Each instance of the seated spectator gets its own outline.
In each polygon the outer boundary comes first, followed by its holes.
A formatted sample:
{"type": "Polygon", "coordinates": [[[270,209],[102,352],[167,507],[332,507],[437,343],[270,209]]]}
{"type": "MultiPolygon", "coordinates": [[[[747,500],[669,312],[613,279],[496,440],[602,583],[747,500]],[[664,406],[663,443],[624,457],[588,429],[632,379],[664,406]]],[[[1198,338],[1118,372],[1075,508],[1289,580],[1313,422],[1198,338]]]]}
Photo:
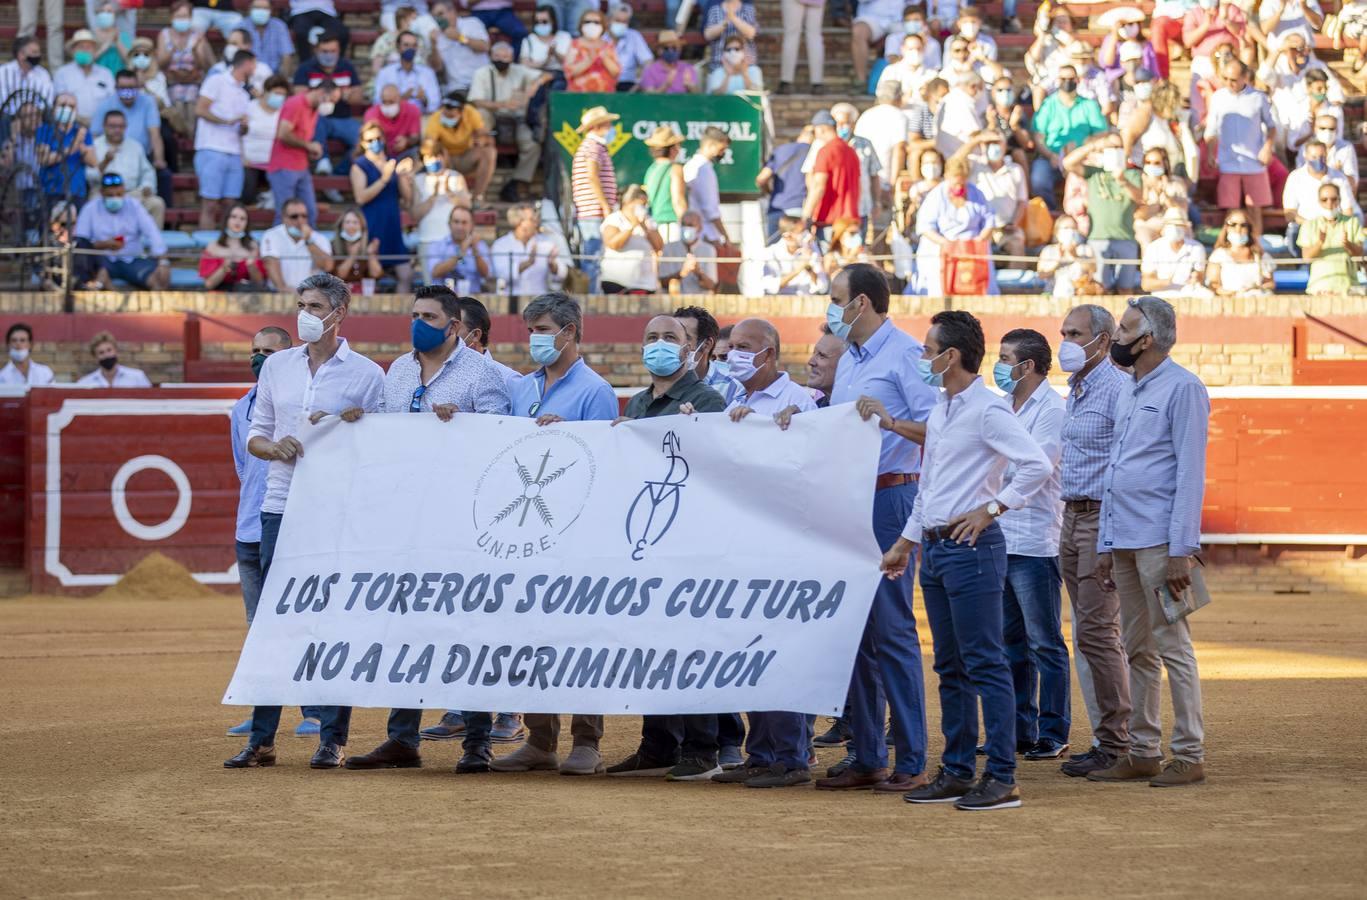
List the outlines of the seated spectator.
{"type": "Polygon", "coordinates": [[[723,0],[706,9],[703,19],[703,36],[709,43],[707,59],[714,66],[721,65],[726,42],[732,35],[739,35],[742,40],[747,63],[752,64],[758,63],[755,41],[758,31],[755,5],[744,0],[723,0]]]}
{"type": "Polygon", "coordinates": [[[737,36],[726,39],[721,65],[712,69],[707,81],[706,92],[713,95],[720,95],[763,90],[763,77],[759,66],[747,62],[744,49],[744,42],[737,36]]]}
{"type": "Polygon", "coordinates": [[[580,36],[572,40],[564,65],[568,92],[600,93],[613,92],[622,69],[613,44],[604,37],[604,15],[595,8],[584,11],[579,23],[580,36]]]}
{"type": "Polygon", "coordinates": [[[898,60],[885,67],[879,77],[878,87],[891,83],[898,84],[900,96],[907,98],[909,103],[912,98],[920,96],[923,88],[927,83],[938,76],[938,68],[928,64],[923,48],[928,40],[923,34],[909,34],[901,38],[901,48],[898,60]]]}
{"type": "Polygon", "coordinates": [[[682,40],[676,31],[666,30],[659,33],[657,41],[658,57],[644,68],[637,86],[638,92],[652,94],[680,94],[697,92],[701,84],[697,69],[690,63],[681,60],[682,40]]]}
{"type": "Polygon", "coordinates": [[[923,149],[895,181],[893,194],[894,224],[899,234],[908,235],[913,233],[916,217],[924,198],[941,183],[944,172],[944,157],[932,147],[923,149]]]}
{"type": "Polygon", "coordinates": [[[116,74],[127,67],[132,36],[123,34],[116,24],[117,5],[109,0],[104,0],[97,5],[91,30],[95,38],[94,63],[116,74]]]}
{"type": "Polygon", "coordinates": [[[1037,274],[1046,281],[1046,292],[1057,298],[1100,294],[1104,291],[1100,282],[1095,252],[1083,239],[1073,218],[1063,214],[1054,222],[1054,242],[1041,249],[1037,264],[1037,274]]]}
{"type": "Polygon", "coordinates": [[[240,285],[260,290],[265,284],[267,277],[265,265],[260,255],[260,248],[250,235],[248,210],[240,204],[234,204],[227,210],[219,236],[203,250],[199,264],[199,276],[204,279],[204,290],[232,290],[240,285]]]}
{"type": "Polygon", "coordinates": [[[254,204],[261,192],[280,120],[281,110],[289,95],[290,87],[289,80],[278,74],[267,81],[261,96],[250,103],[247,110],[247,129],[242,138],[242,153],[244,169],[244,182],[241,200],[248,205],[254,204]]]}
{"type": "Polygon", "coordinates": [[[418,105],[411,101],[402,99],[397,85],[392,83],[386,85],[377,98],[377,102],[366,110],[363,122],[376,124],[383,132],[388,153],[396,157],[403,155],[419,145],[423,114],[418,105]]]}
{"type": "Polygon", "coordinates": [[[1100,27],[1108,29],[1097,52],[1097,61],[1113,82],[1121,77],[1124,71],[1124,63],[1128,61],[1154,72],[1158,71],[1157,57],[1152,46],[1142,35],[1141,27],[1147,16],[1137,8],[1116,7],[1106,12],[1099,20],[1100,27]]]}
{"type": "Polygon", "coordinates": [[[523,39],[518,57],[520,64],[547,76],[527,105],[527,120],[533,127],[534,134],[539,141],[544,139],[545,119],[545,109],[551,92],[565,90],[564,60],[568,55],[572,40],[571,35],[559,27],[559,14],[553,5],[541,5],[536,8],[532,34],[523,39]]]}
{"type": "MultiPolygon", "coordinates": [[[[930,296],[943,296],[942,275],[944,255],[954,242],[964,240],[990,240],[994,227],[994,215],[985,197],[977,187],[968,183],[969,169],[967,161],[962,158],[948,160],[945,165],[945,180],[927,195],[917,215],[916,232],[921,239],[917,249],[917,292],[930,296]]],[[[989,294],[997,294],[994,266],[989,259],[989,294]]]]}
{"type": "Polygon", "coordinates": [[[903,95],[904,111],[908,121],[908,144],[907,153],[908,159],[917,155],[924,149],[934,149],[937,135],[937,117],[944,98],[949,92],[949,84],[937,75],[925,84],[918,95],[910,97],[903,95]]]}
{"type": "Polygon", "coordinates": [[[72,60],[58,68],[53,75],[54,92],[71,94],[76,100],[77,117],[85,124],[91,122],[98,104],[105,98],[113,95],[115,91],[114,73],[95,62],[96,38],[87,28],[76,32],[67,44],[67,50],[72,56],[72,60]]]}
{"type": "Polygon", "coordinates": [[[1158,238],[1161,231],[1163,214],[1169,209],[1178,209],[1185,215],[1189,215],[1190,183],[1180,176],[1172,174],[1166,149],[1156,147],[1144,153],[1142,161],[1141,194],[1141,205],[1135,209],[1134,229],[1137,241],[1143,246],[1158,238]]]}
{"type": "Polygon", "coordinates": [[[298,199],[306,205],[310,224],[317,222],[316,201],[310,164],[324,158],[325,147],[317,136],[318,126],[334,108],[342,92],[335,82],[325,78],[286,100],[281,110],[280,122],[267,169],[267,175],[279,220],[288,201],[298,199]]]}
{"type": "Polygon", "coordinates": [[[981,81],[983,64],[973,58],[970,43],[961,36],[956,36],[947,41],[947,54],[945,63],[937,74],[945,80],[951,89],[962,86],[971,76],[977,76],[981,81]]]}
{"type": "MultiPolygon", "coordinates": [[[[1085,206],[1089,219],[1089,241],[1101,260],[1133,260],[1139,257],[1140,249],[1134,233],[1134,212],[1142,201],[1140,172],[1127,166],[1121,137],[1116,131],[1094,136],[1063,159],[1063,169],[1085,183],[1086,198],[1085,206]]],[[[1101,281],[1106,290],[1127,293],[1138,289],[1140,282],[1139,267],[1130,262],[1112,264],[1103,263],[1101,281]]]]}
{"type": "Polygon", "coordinates": [[[334,264],[333,274],[348,283],[353,294],[373,295],[375,291],[375,281],[383,274],[384,266],[380,257],[380,238],[372,238],[368,232],[365,218],[358,209],[352,207],[344,211],[338,222],[331,248],[334,264]]]}
{"type": "Polygon", "coordinates": [[[374,76],[373,93],[381,95],[386,86],[396,85],[402,100],[416,103],[425,114],[435,112],[441,101],[441,93],[436,74],[428,65],[418,59],[418,37],[410,32],[403,32],[398,38],[399,61],[385,66],[374,76]]]}
{"type": "Polygon", "coordinates": [[[1287,149],[1297,149],[1313,135],[1314,123],[1322,116],[1328,115],[1336,121],[1336,133],[1341,137],[1344,112],[1342,103],[1333,101],[1329,95],[1328,71],[1312,68],[1304,76],[1301,83],[1305,90],[1304,102],[1294,104],[1288,122],[1284,143],[1287,149]]]}
{"type": "Polygon", "coordinates": [[[423,130],[424,139],[436,141],[445,155],[447,166],[468,178],[474,208],[479,209],[487,206],[485,195],[495,167],[497,151],[484,125],[482,115],[460,92],[453,92],[444,97],[442,109],[428,117],[423,130]]]}
{"type": "Polygon", "coordinates": [[[404,242],[401,210],[413,204],[413,161],[411,157],[396,159],[386,153],[383,130],[376,124],[368,121],[361,129],[361,144],[365,154],[356,159],[350,174],[352,194],[364,213],[367,229],[372,237],[377,239],[381,262],[395,271],[399,293],[408,293],[412,282],[412,270],[409,253],[404,242]]]}
{"type": "Polygon", "coordinates": [[[1170,209],[1163,216],[1163,233],[1160,238],[1144,246],[1142,255],[1141,284],[1143,292],[1160,296],[1189,295],[1203,290],[1206,253],[1203,245],[1190,236],[1188,219],[1180,210],[1170,209]]]}
{"type": "Polygon", "coordinates": [[[325,150],[323,156],[315,159],[317,174],[348,174],[352,157],[359,139],[360,122],[353,118],[354,110],[366,106],[366,96],[359,74],[351,62],[342,56],[342,39],[334,34],[324,34],[318,41],[314,54],[304,60],[294,74],[293,93],[298,94],[313,90],[325,79],[331,81],[339,91],[339,96],[334,99],[326,114],[319,114],[313,139],[325,150]],[[333,141],[342,145],[341,163],[334,168],[327,146],[333,141]]]}
{"type": "Polygon", "coordinates": [[[820,250],[813,236],[803,228],[798,217],[783,215],[776,224],[780,236],[766,248],[763,281],[763,290],[766,295],[820,295],[829,293],[830,282],[820,250]]]}
{"type": "Polygon", "coordinates": [[[323,272],[331,272],[334,267],[327,240],[310,225],[308,208],[302,200],[291,198],[284,202],[281,223],[266,231],[262,237],[260,254],[264,261],[271,286],[278,292],[293,295],[298,284],[311,275],[323,272]]]}
{"type": "Polygon", "coordinates": [[[88,193],[85,171],[87,167],[98,167],[98,162],[88,128],[78,122],[76,114],[76,97],[69,93],[61,93],[55,99],[52,114],[53,125],[43,121],[38,125],[34,139],[35,157],[39,167],[39,179],[43,192],[50,196],[69,196],[76,201],[83,201],[88,193]]]}
{"type": "Polygon", "coordinates": [[[528,34],[528,30],[514,10],[513,0],[474,0],[469,5],[473,15],[488,29],[495,29],[516,48],[528,34]]]}
{"type": "Polygon", "coordinates": [[[381,0],[380,26],[387,32],[395,32],[407,29],[409,25],[426,26],[417,28],[424,33],[436,27],[436,23],[429,13],[429,5],[427,0],[381,0]]]}
{"type": "Polygon", "coordinates": [[[205,34],[211,30],[217,30],[221,36],[226,36],[241,23],[243,16],[234,10],[231,0],[196,0],[192,15],[192,22],[195,30],[205,34]]]}
{"type": "Polygon", "coordinates": [[[51,368],[32,359],[33,332],[30,326],[22,322],[14,322],[7,330],[6,338],[8,353],[8,362],[0,371],[0,385],[42,386],[54,383],[54,374],[51,368]]]}
{"type": "Polygon", "coordinates": [[[654,57],[642,34],[630,26],[634,11],[628,3],[619,2],[611,7],[609,29],[621,70],[619,74],[616,88],[617,92],[629,92],[634,89],[645,66],[652,62],[654,57]]]}
{"type": "Polygon", "coordinates": [[[116,173],[106,173],[101,180],[102,197],[89,200],[82,208],[76,223],[75,236],[90,241],[93,249],[106,252],[99,260],[101,281],[106,289],[110,289],[115,278],[137,288],[148,290],[166,290],[169,286],[170,267],[166,256],[167,248],[160,231],[141,204],[125,202],[123,178],[116,173]],[[133,256],[133,252],[149,254],[133,256]]]}
{"type": "MultiPolygon", "coordinates": [[[[11,61],[0,67],[0,96],[5,99],[0,105],[0,115],[11,117],[17,112],[20,105],[40,98],[46,106],[50,106],[54,93],[51,74],[43,67],[42,45],[33,34],[15,38],[11,46],[13,57],[11,61]]],[[[49,37],[49,43],[55,42],[60,51],[61,37],[60,31],[49,37]]]]}
{"type": "Polygon", "coordinates": [[[1063,155],[1069,147],[1079,147],[1092,136],[1108,130],[1108,124],[1095,100],[1078,95],[1077,71],[1071,66],[1060,68],[1059,89],[1046,98],[1035,114],[1032,123],[1034,142],[1037,154],[1031,165],[1030,182],[1033,194],[1042,197],[1052,212],[1058,212],[1057,186],[1063,165],[1063,155]]]}
{"type": "MultiPolygon", "coordinates": [[[[1315,117],[1313,139],[1319,141],[1326,149],[1326,163],[1329,170],[1335,174],[1343,177],[1350,184],[1351,192],[1355,197],[1359,181],[1359,174],[1356,145],[1341,136],[1341,124],[1338,116],[1332,113],[1322,113],[1315,117]]],[[[1300,143],[1296,159],[1297,166],[1305,165],[1305,151],[1311,137],[1308,133],[1304,142],[1300,143]]]]}
{"type": "Polygon", "coordinates": [[[847,265],[872,262],[872,258],[858,219],[850,218],[837,220],[832,226],[830,244],[824,260],[828,276],[833,279],[836,274],[847,265]]]}
{"type": "Polygon", "coordinates": [[[605,218],[602,228],[603,253],[600,275],[602,293],[650,294],[658,292],[659,286],[655,257],[665,244],[649,214],[649,197],[640,185],[631,185],[623,194],[620,207],[605,218]]]}
{"type": "Polygon", "coordinates": [[[444,91],[468,91],[474,72],[489,62],[487,53],[490,43],[489,33],[483,21],[461,5],[462,14],[458,16],[453,0],[432,0],[429,7],[438,27],[430,35],[435,61],[440,61],[444,77],[444,91]]]}
{"type": "MultiPolygon", "coordinates": [[[[53,205],[49,219],[50,245],[57,248],[70,248],[89,251],[94,249],[90,240],[73,236],[79,211],[74,204],[60,199],[53,205]]],[[[74,289],[98,290],[104,287],[101,277],[99,254],[81,253],[70,255],[70,284],[74,289]]],[[[42,270],[44,290],[54,291],[67,289],[67,274],[63,265],[45,265],[42,270]]]]}
{"type": "Polygon", "coordinates": [[[642,181],[649,199],[650,215],[665,241],[677,240],[681,215],[688,210],[687,189],[684,173],[684,166],[677,161],[684,138],[669,125],[660,125],[644,142],[653,160],[642,181]]]}
{"type": "Polygon", "coordinates": [[[98,368],[77,380],[76,385],[117,388],[149,388],[153,386],[145,373],[141,370],[119,364],[118,359],[118,345],[113,335],[106,330],[96,334],[88,344],[92,358],[96,361],[98,368]]]}
{"type": "Polygon", "coordinates": [[[1024,171],[1029,165],[1028,150],[1033,143],[1026,125],[1030,114],[1022,103],[1010,77],[1003,75],[992,83],[987,111],[984,117],[986,127],[1005,136],[1008,156],[1024,171]]]}
{"type": "Polygon", "coordinates": [[[194,163],[200,200],[200,230],[209,230],[222,221],[228,207],[241,196],[244,184],[242,153],[242,135],[248,123],[248,113],[251,102],[248,87],[256,61],[250,50],[242,49],[235,54],[230,69],[209,77],[201,88],[196,103],[197,124],[194,143],[195,150],[194,163]]]}
{"type": "Polygon", "coordinates": [[[1205,286],[1218,295],[1226,297],[1246,295],[1252,293],[1271,293],[1275,290],[1274,265],[1269,255],[1265,253],[1257,237],[1252,232],[1249,218],[1243,210],[1237,209],[1228,212],[1205,269],[1205,286]]]}
{"type": "Polygon", "coordinates": [[[429,285],[447,280],[458,295],[467,296],[482,292],[485,282],[493,272],[490,247],[476,234],[473,217],[468,209],[454,205],[449,214],[446,236],[432,244],[427,253],[426,281],[429,285]]]}
{"type": "Polygon", "coordinates": [[[960,10],[957,22],[957,35],[968,43],[970,58],[976,63],[996,62],[998,54],[997,45],[993,38],[982,31],[982,13],[976,6],[964,5],[960,10]]]}
{"type": "Polygon", "coordinates": [[[1315,57],[1311,48],[1313,39],[1294,31],[1286,37],[1279,47],[1270,52],[1257,72],[1257,80],[1267,86],[1273,120],[1289,148],[1292,136],[1311,131],[1311,124],[1324,107],[1340,108],[1344,102],[1345,96],[1342,86],[1323,62],[1315,57]]]}
{"type": "Polygon", "coordinates": [[[469,208],[471,199],[466,181],[462,175],[447,166],[444,152],[437,141],[430,139],[423,141],[421,149],[424,169],[414,178],[414,199],[408,213],[417,222],[420,262],[424,274],[429,276],[432,265],[431,248],[448,237],[452,209],[458,207],[469,208]]]}
{"type": "Polygon", "coordinates": [[[1289,174],[1283,190],[1282,204],[1288,224],[1287,233],[1289,243],[1296,244],[1296,229],[1308,222],[1323,217],[1320,199],[1322,185],[1334,183],[1342,200],[1341,214],[1350,215],[1359,213],[1354,195],[1346,178],[1328,168],[1325,145],[1317,140],[1312,140],[1304,146],[1305,163],[1289,174]]]}
{"type": "Polygon", "coordinates": [[[293,72],[296,59],[289,30],[283,21],[274,15],[271,0],[251,0],[247,20],[242,27],[246,28],[251,41],[250,48],[260,62],[276,74],[287,75],[293,72]]]}
{"type": "MultiPolygon", "coordinates": [[[[104,173],[118,174],[123,180],[126,198],[143,206],[159,229],[164,228],[165,204],[156,193],[156,173],[140,145],[126,138],[127,121],[123,111],[112,109],[104,115],[103,134],[93,140],[93,151],[98,163],[86,169],[87,184],[99,186],[104,173]]],[[[98,187],[92,194],[99,195],[98,187]]]]}
{"type": "MultiPolygon", "coordinates": [[[[418,21],[420,16],[418,9],[412,5],[398,6],[393,16],[393,23],[372,43],[370,54],[372,71],[378,72],[384,66],[400,61],[398,42],[400,34],[406,32],[414,34],[418,42],[418,58],[422,60],[430,60],[433,51],[427,32],[437,24],[424,14],[422,18],[430,20],[426,31],[418,21]]],[[[411,3],[415,0],[405,0],[411,3]]]]}
{"type": "Polygon", "coordinates": [[[811,124],[803,127],[794,141],[774,147],[756,179],[756,187],[769,195],[765,212],[766,241],[776,240],[781,236],[779,220],[785,215],[794,218],[800,218],[806,195],[806,182],[801,173],[801,166],[810,151],[814,138],[811,124]]]}
{"type": "Polygon", "coordinates": [[[982,193],[993,214],[992,248],[994,252],[1012,256],[1022,256],[1025,251],[1025,234],[1019,223],[1023,221],[1029,196],[1024,171],[1006,152],[1006,140],[1000,132],[988,129],[978,133],[957,153],[969,162],[971,181],[982,193]]]}
{"type": "Polygon", "coordinates": [[[302,59],[312,55],[314,50],[322,43],[322,36],[335,36],[339,42],[339,52],[344,54],[349,44],[349,30],[337,12],[334,0],[289,0],[289,13],[288,24],[298,56],[302,59]]]}
{"type": "Polygon", "coordinates": [[[546,236],[541,235],[541,219],[536,207],[530,203],[519,203],[508,210],[507,220],[513,229],[496,240],[490,249],[490,254],[494,277],[505,283],[509,296],[536,296],[549,291],[552,277],[558,283],[568,275],[569,265],[562,257],[556,244],[546,236]]]}
{"type": "Polygon", "coordinates": [[[498,42],[490,50],[491,63],[477,72],[472,82],[467,100],[481,112],[485,130],[495,134],[495,142],[506,141],[516,144],[517,160],[512,177],[503,187],[499,198],[506,202],[527,198],[540,156],[541,149],[527,120],[529,102],[541,87],[549,82],[553,76],[513,62],[513,48],[508,43],[498,42]]]}
{"type": "Polygon", "coordinates": [[[905,37],[915,35],[921,38],[920,46],[924,66],[931,70],[938,70],[942,64],[942,49],[939,41],[927,24],[925,6],[913,2],[904,7],[902,29],[890,31],[884,40],[883,55],[889,66],[905,58],[905,37]]]}
{"type": "Polygon", "coordinates": [[[669,293],[675,295],[712,293],[717,289],[718,277],[716,248],[710,243],[703,239],[703,217],[697,210],[691,209],[681,218],[680,241],[667,243],[660,254],[659,277],[666,286],[669,293]]]}
{"type": "MultiPolygon", "coordinates": [[[[244,27],[228,33],[223,50],[223,58],[210,67],[206,76],[206,81],[216,75],[230,72],[239,50],[251,51],[251,43],[250,32],[244,27]]],[[[257,59],[246,87],[252,96],[258,95],[264,88],[265,81],[274,74],[274,70],[257,59]]]]}
{"type": "MultiPolygon", "coordinates": [[[[853,89],[861,93],[866,90],[869,76],[869,58],[871,45],[884,42],[887,36],[897,33],[906,33],[903,23],[903,0],[858,0],[851,31],[851,57],[854,67],[852,82],[853,89]]],[[[753,12],[749,22],[754,23],[753,12]]]]}
{"type": "MultiPolygon", "coordinates": [[[[1094,51],[1088,43],[1079,40],[1074,42],[1070,48],[1067,63],[1072,65],[1077,75],[1078,81],[1077,94],[1095,100],[1101,108],[1103,114],[1108,120],[1115,114],[1119,97],[1114,85],[1103,69],[1096,65],[1094,51]]],[[[1057,78],[1055,78],[1051,90],[1057,89],[1057,78]]]]}
{"type": "MultiPolygon", "coordinates": [[[[161,196],[163,211],[169,196],[171,180],[166,150],[167,138],[174,144],[176,135],[167,129],[160,113],[159,102],[142,84],[136,71],[123,70],[115,75],[116,91],[114,96],[105,98],[97,107],[96,118],[91,124],[91,134],[96,137],[102,135],[105,117],[109,111],[116,110],[125,116],[125,139],[142,154],[150,158],[155,186],[161,196]]],[[[126,178],[126,185],[141,184],[141,179],[126,178]]]]}
{"type": "Polygon", "coordinates": [[[193,134],[197,116],[194,109],[200,87],[214,61],[212,48],[203,32],[194,28],[192,22],[192,4],[187,0],[175,0],[171,7],[171,25],[160,31],[157,41],[157,61],[167,80],[169,107],[166,115],[177,132],[187,137],[193,134]]]}
{"type": "Polygon", "coordinates": [[[139,37],[132,42],[130,53],[130,69],[136,73],[139,87],[156,101],[159,113],[170,105],[168,80],[159,65],[154,42],[150,38],[139,37]]]}

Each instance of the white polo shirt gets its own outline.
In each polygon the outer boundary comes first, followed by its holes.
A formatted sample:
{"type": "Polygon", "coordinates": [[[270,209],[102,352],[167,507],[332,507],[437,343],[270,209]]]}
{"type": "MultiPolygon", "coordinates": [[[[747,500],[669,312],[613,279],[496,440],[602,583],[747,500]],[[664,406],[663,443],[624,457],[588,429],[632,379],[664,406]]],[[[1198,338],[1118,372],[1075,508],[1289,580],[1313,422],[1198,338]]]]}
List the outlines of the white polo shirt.
{"type": "MultiPolygon", "coordinates": [[[[262,258],[273,257],[279,260],[284,281],[289,286],[294,286],[319,271],[316,266],[304,240],[295,241],[288,233],[285,225],[281,224],[266,231],[261,240],[261,254],[262,258]]],[[[331,254],[331,249],[327,241],[315,229],[308,240],[326,254],[331,254]]]]}
{"type": "Polygon", "coordinates": [[[0,384],[38,386],[52,384],[54,380],[54,374],[51,368],[35,361],[30,361],[27,377],[21,373],[16,365],[11,360],[0,372],[0,384]]]}
{"type": "MultiPolygon", "coordinates": [[[[244,87],[228,72],[222,72],[207,78],[200,90],[200,96],[212,100],[209,111],[217,118],[237,122],[248,115],[251,98],[244,87]]],[[[194,145],[196,151],[205,149],[238,156],[242,155],[242,136],[237,124],[219,125],[199,117],[196,125],[194,145]]]]}
{"type": "MultiPolygon", "coordinates": [[[[351,349],[345,339],[339,339],[338,351],[312,374],[310,369],[306,343],[268,356],[259,378],[248,443],[255,436],[277,441],[287,436],[299,436],[312,413],[320,410],[333,415],[356,406],[368,413],[380,411],[383,396],[384,372],[378,364],[351,349]]],[[[295,463],[270,460],[268,469],[266,493],[261,512],[283,514],[295,463]]]]}
{"type": "MultiPolygon", "coordinates": [[[[1050,460],[1052,470],[1043,487],[1030,497],[1024,506],[1010,509],[998,519],[1005,538],[1007,554],[1037,557],[1057,557],[1059,553],[1063,507],[1061,499],[1061,471],[1062,431],[1066,416],[1066,402],[1047,380],[1041,383],[1015,414],[1050,460]]],[[[1015,464],[1008,464],[1004,484],[1010,486],[1016,472],[1015,464]]],[[[1010,409],[1013,405],[1012,397],[1006,396],[1002,400],[1010,409]]]]}
{"type": "Polygon", "coordinates": [[[815,400],[807,388],[794,383],[786,372],[781,372],[776,380],[767,387],[751,393],[745,393],[744,385],[727,407],[726,411],[741,407],[748,407],[758,414],[771,417],[791,406],[796,406],[799,413],[817,409],[815,400]]]}
{"type": "Polygon", "coordinates": [[[152,387],[150,380],[142,370],[119,365],[115,369],[112,384],[105,376],[104,370],[99,368],[83,376],[75,383],[79,386],[86,386],[120,388],[145,388],[152,387]]]}
{"type": "Polygon", "coordinates": [[[102,65],[93,63],[88,74],[73,61],[62,66],[56,71],[53,81],[56,94],[71,93],[77,100],[77,116],[88,123],[91,119],[101,100],[115,93],[115,82],[114,75],[102,65]]]}

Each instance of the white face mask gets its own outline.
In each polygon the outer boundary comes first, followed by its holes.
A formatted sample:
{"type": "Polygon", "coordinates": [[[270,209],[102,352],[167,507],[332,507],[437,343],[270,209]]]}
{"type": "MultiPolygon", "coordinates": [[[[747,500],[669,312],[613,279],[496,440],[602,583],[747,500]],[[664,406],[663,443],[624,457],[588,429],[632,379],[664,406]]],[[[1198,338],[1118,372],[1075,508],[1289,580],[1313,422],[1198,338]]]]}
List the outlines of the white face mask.
{"type": "Polygon", "coordinates": [[[970,40],[976,38],[980,27],[979,23],[975,21],[964,21],[959,24],[959,33],[970,40]]]}
{"type": "Polygon", "coordinates": [[[602,35],[603,31],[602,25],[597,23],[587,23],[582,26],[581,32],[584,37],[591,39],[597,39],[602,35]]]}
{"type": "Polygon", "coordinates": [[[396,103],[391,104],[383,104],[381,107],[381,112],[384,117],[392,119],[398,117],[400,110],[400,104],[396,103]]]}
{"type": "Polygon", "coordinates": [[[317,111],[318,115],[322,117],[331,116],[335,109],[335,103],[331,101],[324,101],[318,106],[317,111]]]}
{"type": "Polygon", "coordinates": [[[686,244],[692,244],[698,239],[698,230],[694,227],[684,225],[681,229],[681,235],[682,241],[686,244]]]}
{"type": "Polygon", "coordinates": [[[1114,175],[1118,175],[1124,171],[1125,167],[1125,156],[1123,148],[1108,148],[1102,152],[1102,168],[1106,171],[1114,175]]]}
{"type": "Polygon", "coordinates": [[[1137,100],[1144,101],[1149,100],[1152,93],[1152,82],[1139,82],[1134,87],[1134,93],[1137,100]]]}
{"type": "Polygon", "coordinates": [[[1127,39],[1135,38],[1139,32],[1139,25],[1134,23],[1125,25],[1120,28],[1120,32],[1121,36],[1127,39]]]}
{"type": "Polygon", "coordinates": [[[1078,240],[1078,232],[1072,228],[1065,227],[1058,230],[1057,238],[1059,243],[1063,245],[1075,245],[1078,240]]]}
{"type": "Polygon", "coordinates": [[[923,62],[923,52],[919,49],[913,48],[905,51],[904,56],[909,66],[920,66],[923,62]]]}
{"type": "Polygon", "coordinates": [[[16,363],[24,363],[29,357],[30,352],[28,348],[10,348],[8,352],[11,360],[16,363]]]}
{"type": "Polygon", "coordinates": [[[942,167],[937,164],[928,164],[921,167],[920,171],[921,175],[924,180],[934,180],[939,178],[942,173],[942,167]]]}
{"type": "Polygon", "coordinates": [[[1169,224],[1164,226],[1164,234],[1167,240],[1173,243],[1182,242],[1185,238],[1185,227],[1175,224],[1169,224]]]}
{"type": "MultiPolygon", "coordinates": [[[[301,342],[308,343],[316,342],[322,338],[327,329],[326,318],[321,319],[301,309],[297,317],[297,333],[301,342]]],[[[331,317],[330,313],[327,318],[331,317]]]]}
{"type": "Polygon", "coordinates": [[[724,51],[724,57],[726,61],[734,64],[740,62],[744,57],[744,51],[739,48],[730,48],[724,51]]]}
{"type": "Polygon", "coordinates": [[[1315,135],[1316,139],[1327,146],[1332,148],[1338,141],[1336,130],[1316,130],[1315,135]]]}
{"type": "Polygon", "coordinates": [[[729,376],[742,383],[749,381],[755,376],[758,367],[755,363],[756,358],[769,351],[767,347],[765,349],[754,353],[733,349],[729,351],[727,359],[729,376]]]}
{"type": "Polygon", "coordinates": [[[229,44],[224,47],[223,52],[225,61],[231,63],[239,49],[236,45],[229,44]]]}

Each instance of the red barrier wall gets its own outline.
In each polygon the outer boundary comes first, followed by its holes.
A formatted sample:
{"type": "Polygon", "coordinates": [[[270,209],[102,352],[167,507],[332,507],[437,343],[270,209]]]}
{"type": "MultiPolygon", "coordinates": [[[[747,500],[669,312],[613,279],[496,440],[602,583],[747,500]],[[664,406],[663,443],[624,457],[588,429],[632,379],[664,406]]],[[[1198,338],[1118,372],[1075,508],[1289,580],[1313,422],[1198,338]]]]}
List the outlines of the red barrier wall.
{"type": "Polygon", "coordinates": [[[25,438],[29,428],[27,418],[28,396],[0,397],[0,568],[21,568],[24,564],[24,531],[28,504],[26,500],[25,438]]]}

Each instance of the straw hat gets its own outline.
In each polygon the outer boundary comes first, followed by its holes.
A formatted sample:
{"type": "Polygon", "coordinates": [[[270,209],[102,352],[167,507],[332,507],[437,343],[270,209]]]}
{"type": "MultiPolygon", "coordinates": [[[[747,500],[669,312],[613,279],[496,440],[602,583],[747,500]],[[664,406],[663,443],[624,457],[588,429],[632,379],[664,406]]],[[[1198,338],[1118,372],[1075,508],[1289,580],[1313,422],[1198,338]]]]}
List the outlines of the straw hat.
{"type": "Polygon", "coordinates": [[[620,120],[620,116],[610,112],[603,106],[597,106],[584,111],[581,116],[581,122],[576,130],[581,133],[607,122],[620,120]]]}
{"type": "Polygon", "coordinates": [[[657,46],[682,46],[682,39],[676,31],[671,29],[666,29],[659,32],[657,40],[657,46]]]}
{"type": "Polygon", "coordinates": [[[1112,31],[1125,24],[1138,23],[1143,23],[1146,17],[1144,13],[1134,7],[1117,7],[1108,11],[1098,18],[1098,27],[1107,31],[1112,31]]]}
{"type": "Polygon", "coordinates": [[[684,138],[669,125],[659,125],[644,142],[647,147],[654,148],[665,148],[683,143],[684,138]]]}
{"type": "Polygon", "coordinates": [[[97,43],[95,36],[91,30],[83,28],[75,32],[72,37],[68,40],[65,46],[69,53],[71,48],[76,45],[84,42],[97,43]]]}

